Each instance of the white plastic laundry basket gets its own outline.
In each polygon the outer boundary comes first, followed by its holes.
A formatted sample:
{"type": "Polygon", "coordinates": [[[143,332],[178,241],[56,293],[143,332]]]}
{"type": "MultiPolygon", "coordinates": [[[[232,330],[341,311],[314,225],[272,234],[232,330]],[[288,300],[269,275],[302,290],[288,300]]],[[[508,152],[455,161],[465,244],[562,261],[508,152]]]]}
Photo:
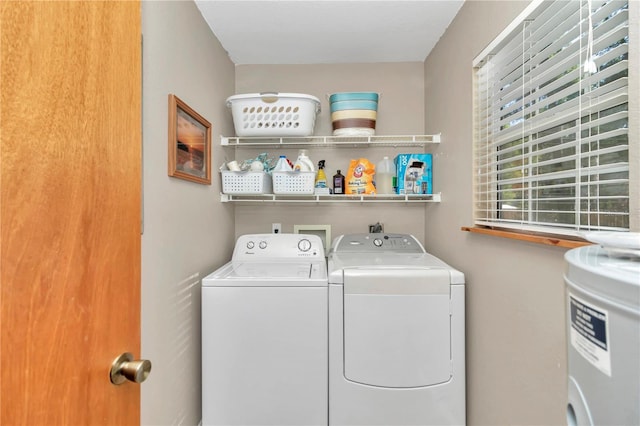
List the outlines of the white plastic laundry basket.
{"type": "Polygon", "coordinates": [[[315,172],[305,172],[285,171],[283,172],[273,172],[273,188],[274,194],[296,194],[300,195],[305,194],[314,194],[315,172]]]}
{"type": "Polygon", "coordinates": [[[264,93],[234,95],[227,99],[227,105],[232,111],[235,130],[237,136],[253,136],[258,137],[279,136],[309,136],[313,134],[316,116],[320,111],[320,100],[312,95],[288,93],[262,92],[264,93]]]}
{"type": "Polygon", "coordinates": [[[222,192],[226,194],[264,194],[272,192],[272,181],[270,175],[264,172],[236,171],[232,171],[222,170],[222,192]]]}

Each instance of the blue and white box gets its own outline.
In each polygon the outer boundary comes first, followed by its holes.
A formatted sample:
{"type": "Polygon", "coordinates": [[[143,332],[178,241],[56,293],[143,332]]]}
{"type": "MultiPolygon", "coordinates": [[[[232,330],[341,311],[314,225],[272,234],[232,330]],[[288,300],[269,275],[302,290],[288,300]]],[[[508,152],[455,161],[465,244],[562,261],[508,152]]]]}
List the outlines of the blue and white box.
{"type": "Polygon", "coordinates": [[[395,161],[397,173],[397,194],[433,194],[432,177],[432,154],[421,153],[419,154],[400,154],[396,156],[395,161]]]}

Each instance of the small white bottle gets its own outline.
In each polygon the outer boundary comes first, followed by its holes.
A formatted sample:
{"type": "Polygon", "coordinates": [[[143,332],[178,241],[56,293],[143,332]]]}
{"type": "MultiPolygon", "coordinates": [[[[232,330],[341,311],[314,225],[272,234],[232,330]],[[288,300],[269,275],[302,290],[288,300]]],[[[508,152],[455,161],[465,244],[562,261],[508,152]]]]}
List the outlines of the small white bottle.
{"type": "Polygon", "coordinates": [[[375,173],[376,193],[379,194],[395,194],[395,190],[394,188],[393,181],[396,176],[396,169],[395,164],[387,155],[377,164],[375,173]]]}
{"type": "Polygon", "coordinates": [[[299,172],[297,171],[307,172],[311,172],[315,170],[313,163],[308,156],[307,150],[301,149],[298,154],[298,157],[294,165],[293,171],[299,172]]]}

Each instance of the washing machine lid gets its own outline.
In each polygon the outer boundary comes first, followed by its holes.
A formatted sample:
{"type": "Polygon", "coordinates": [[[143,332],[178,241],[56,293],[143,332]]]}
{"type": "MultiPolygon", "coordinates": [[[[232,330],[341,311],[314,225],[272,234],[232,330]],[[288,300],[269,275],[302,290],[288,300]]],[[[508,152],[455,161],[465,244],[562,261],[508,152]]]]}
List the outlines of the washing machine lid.
{"type": "Polygon", "coordinates": [[[203,279],[202,283],[203,287],[217,286],[327,286],[327,272],[323,246],[320,237],[316,235],[298,234],[247,234],[241,236],[237,239],[231,261],[203,279]]]}
{"type": "Polygon", "coordinates": [[[282,278],[289,279],[293,278],[302,279],[308,279],[312,278],[314,272],[312,263],[268,263],[246,262],[232,262],[232,266],[226,279],[253,279],[257,278],[264,279],[275,279],[282,278]]]}
{"type": "Polygon", "coordinates": [[[231,261],[210,275],[203,279],[203,286],[319,286],[327,286],[326,266],[324,262],[288,262],[284,261],[262,262],[231,261]]]}

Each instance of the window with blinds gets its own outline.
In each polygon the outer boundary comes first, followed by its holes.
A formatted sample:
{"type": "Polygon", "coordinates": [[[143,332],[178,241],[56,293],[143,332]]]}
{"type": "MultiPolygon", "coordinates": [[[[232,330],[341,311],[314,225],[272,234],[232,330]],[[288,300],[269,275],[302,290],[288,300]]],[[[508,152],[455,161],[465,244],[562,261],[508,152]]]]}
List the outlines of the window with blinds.
{"type": "Polygon", "coordinates": [[[475,62],[474,147],[474,163],[475,224],[479,225],[573,235],[582,230],[629,230],[628,95],[628,5],[626,1],[538,1],[525,19],[488,48],[475,62]]]}

